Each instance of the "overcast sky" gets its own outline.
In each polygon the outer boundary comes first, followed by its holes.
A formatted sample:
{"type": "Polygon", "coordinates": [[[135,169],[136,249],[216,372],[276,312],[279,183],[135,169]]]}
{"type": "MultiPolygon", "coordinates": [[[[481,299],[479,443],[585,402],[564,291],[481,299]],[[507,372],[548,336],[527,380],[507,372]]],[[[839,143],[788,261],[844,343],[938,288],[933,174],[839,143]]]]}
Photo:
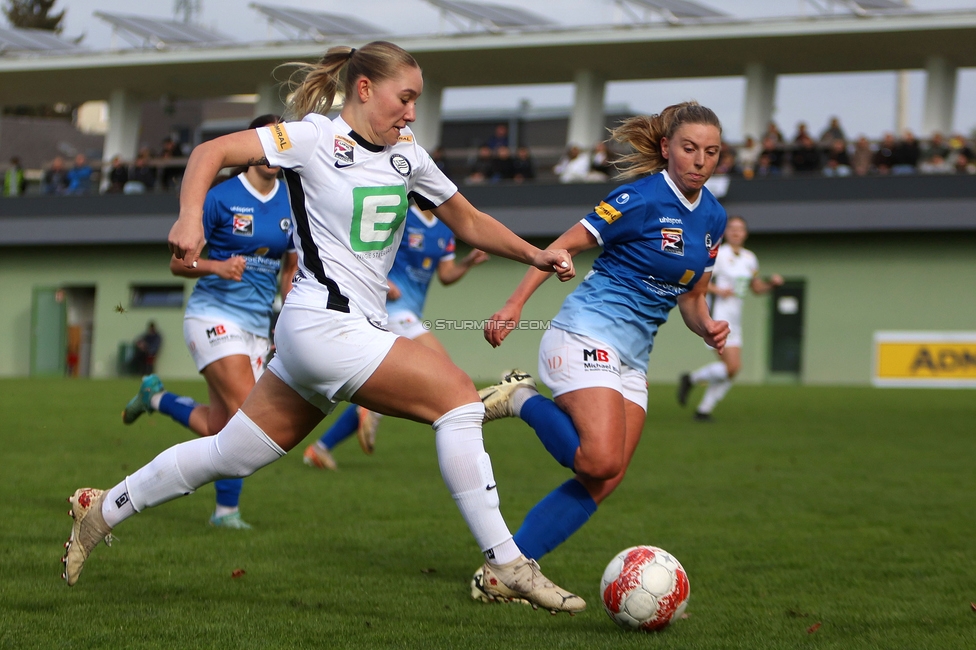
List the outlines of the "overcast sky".
{"type": "MultiPolygon", "coordinates": [[[[896,127],[896,72],[834,75],[782,75],[778,82],[775,118],[787,135],[791,135],[798,121],[805,121],[818,134],[832,115],[838,115],[849,135],[865,134],[873,138],[896,127]]],[[[656,112],[668,104],[693,98],[717,110],[730,140],[741,138],[742,106],[745,86],[743,78],[720,78],[638,82],[609,82],[606,97],[607,105],[625,105],[636,112],[656,112]]],[[[174,0],[156,0],[152,3],[129,0],[59,0],[54,8],[66,9],[65,36],[85,35],[83,43],[92,49],[108,48],[111,44],[111,27],[91,15],[96,11],[173,19],[174,0]]],[[[444,111],[478,108],[511,108],[526,100],[536,107],[567,107],[572,104],[573,90],[569,83],[541,86],[447,89],[444,95],[444,111]]],[[[452,29],[440,21],[438,10],[422,0],[357,0],[355,16],[389,31],[392,36],[429,33],[452,29]]],[[[280,38],[259,12],[249,7],[250,0],[200,0],[202,7],[199,23],[243,42],[280,38]]],[[[491,0],[496,4],[519,6],[566,25],[593,25],[622,19],[612,0],[491,0]]],[[[810,4],[801,0],[698,0],[702,4],[744,18],[763,18],[814,13],[810,4]]],[[[970,134],[976,127],[976,69],[965,69],[960,71],[953,130],[970,134]]],[[[909,72],[909,127],[918,132],[921,128],[925,74],[920,71],[909,72]]],[[[344,14],[352,13],[347,2],[336,0],[258,0],[262,4],[344,14]]],[[[917,10],[976,9],[976,0],[910,0],[917,10]]]]}

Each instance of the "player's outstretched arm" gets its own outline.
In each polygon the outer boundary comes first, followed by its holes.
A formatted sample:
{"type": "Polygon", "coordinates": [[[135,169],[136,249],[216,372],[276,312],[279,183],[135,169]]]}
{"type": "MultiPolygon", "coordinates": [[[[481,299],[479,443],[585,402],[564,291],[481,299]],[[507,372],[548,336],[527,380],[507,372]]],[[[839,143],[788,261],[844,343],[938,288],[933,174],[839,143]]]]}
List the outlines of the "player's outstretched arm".
{"type": "Polygon", "coordinates": [[[785,283],[782,276],[778,274],[773,274],[768,281],[764,280],[757,274],[752,279],[750,285],[751,290],[756,294],[759,295],[769,292],[775,287],[780,286],[785,283]]]}
{"type": "Polygon", "coordinates": [[[297,252],[286,252],[282,259],[280,285],[280,293],[283,300],[293,288],[293,280],[298,268],[298,259],[297,252]]]}
{"type": "MultiPolygon", "coordinates": [[[[511,331],[520,318],[522,309],[534,292],[553,274],[533,268],[528,270],[520,283],[502,308],[495,313],[485,325],[484,334],[486,340],[494,347],[498,347],[511,331]]],[[[581,223],[577,223],[565,232],[551,244],[549,248],[563,248],[574,256],[580,252],[596,247],[598,243],[595,238],[581,223]]]]}
{"type": "Polygon", "coordinates": [[[242,256],[234,256],[222,261],[199,258],[197,266],[187,268],[182,261],[173,256],[170,261],[170,271],[175,276],[191,278],[198,278],[210,275],[216,275],[222,278],[241,282],[243,273],[246,267],[246,262],[242,256]]]}
{"type": "Polygon", "coordinates": [[[196,264],[205,243],[203,224],[203,208],[206,196],[218,172],[225,167],[240,165],[267,164],[263,148],[256,131],[252,129],[227,135],[197,146],[190,155],[181,185],[179,218],[170,230],[168,241],[170,250],[176,258],[183,261],[184,266],[191,268],[196,264]]]}
{"type": "Polygon", "coordinates": [[[701,336],[706,343],[721,353],[724,348],[726,339],[729,333],[728,323],[724,321],[716,321],[711,318],[705,298],[711,276],[710,272],[703,275],[692,290],[678,297],[678,305],[685,324],[692,331],[701,336]]]}
{"type": "Polygon", "coordinates": [[[460,260],[446,260],[439,263],[437,269],[438,278],[442,285],[448,286],[458,281],[472,268],[489,260],[490,256],[486,253],[478,249],[473,249],[470,253],[460,260]]]}
{"type": "Polygon", "coordinates": [[[522,239],[498,221],[475,208],[458,192],[433,211],[455,234],[459,238],[475,248],[548,271],[555,271],[561,281],[566,281],[574,277],[575,272],[570,254],[566,251],[549,248],[541,250],[522,239]]]}

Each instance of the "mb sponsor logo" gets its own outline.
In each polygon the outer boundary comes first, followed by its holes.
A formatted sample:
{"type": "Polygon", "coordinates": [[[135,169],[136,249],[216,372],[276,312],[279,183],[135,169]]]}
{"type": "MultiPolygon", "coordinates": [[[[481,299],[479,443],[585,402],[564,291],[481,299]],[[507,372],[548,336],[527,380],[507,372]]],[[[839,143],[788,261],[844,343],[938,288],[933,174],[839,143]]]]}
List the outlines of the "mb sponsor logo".
{"type": "Polygon", "coordinates": [[[595,348],[589,350],[583,349],[583,367],[584,371],[591,371],[610,372],[615,374],[619,374],[619,370],[610,360],[609,351],[595,348]]]}
{"type": "Polygon", "coordinates": [[[226,329],[224,325],[220,324],[206,330],[206,334],[208,339],[226,335],[226,329]]]}

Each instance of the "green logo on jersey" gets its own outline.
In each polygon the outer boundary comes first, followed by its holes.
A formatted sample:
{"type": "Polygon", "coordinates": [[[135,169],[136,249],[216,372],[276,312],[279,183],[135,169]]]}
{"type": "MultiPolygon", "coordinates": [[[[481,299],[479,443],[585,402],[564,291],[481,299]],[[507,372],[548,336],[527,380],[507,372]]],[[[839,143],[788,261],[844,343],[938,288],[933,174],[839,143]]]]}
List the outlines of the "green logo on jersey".
{"type": "Polygon", "coordinates": [[[406,217],[407,207],[407,199],[404,186],[371,187],[353,187],[353,212],[351,228],[351,246],[354,251],[361,252],[381,250],[393,244],[395,233],[406,217]]]}

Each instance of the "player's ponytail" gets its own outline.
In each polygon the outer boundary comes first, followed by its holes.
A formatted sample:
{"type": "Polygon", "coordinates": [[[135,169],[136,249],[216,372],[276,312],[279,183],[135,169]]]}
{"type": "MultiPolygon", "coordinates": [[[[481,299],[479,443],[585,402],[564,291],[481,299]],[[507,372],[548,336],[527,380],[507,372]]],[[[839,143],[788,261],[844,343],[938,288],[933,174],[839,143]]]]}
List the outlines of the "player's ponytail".
{"type": "Polygon", "coordinates": [[[294,92],[285,110],[285,119],[298,120],[311,113],[327,114],[336,102],[338,96],[347,97],[355,93],[355,83],[361,76],[375,82],[394,77],[402,67],[420,68],[413,56],[395,44],[383,41],[375,41],[358,49],[345,46],[331,47],[317,64],[293,63],[285,65],[298,67],[289,82],[294,92]]]}
{"type": "Polygon", "coordinates": [[[635,116],[624,121],[610,133],[614,141],[628,144],[635,150],[622,156],[614,163],[619,172],[618,177],[622,179],[632,178],[657,172],[667,167],[667,161],[661,153],[661,140],[666,137],[670,140],[679,127],[685,124],[698,124],[715,126],[721,134],[722,128],[719,119],[712,110],[699,104],[695,100],[666,107],[660,114],[648,116],[635,116]]]}

